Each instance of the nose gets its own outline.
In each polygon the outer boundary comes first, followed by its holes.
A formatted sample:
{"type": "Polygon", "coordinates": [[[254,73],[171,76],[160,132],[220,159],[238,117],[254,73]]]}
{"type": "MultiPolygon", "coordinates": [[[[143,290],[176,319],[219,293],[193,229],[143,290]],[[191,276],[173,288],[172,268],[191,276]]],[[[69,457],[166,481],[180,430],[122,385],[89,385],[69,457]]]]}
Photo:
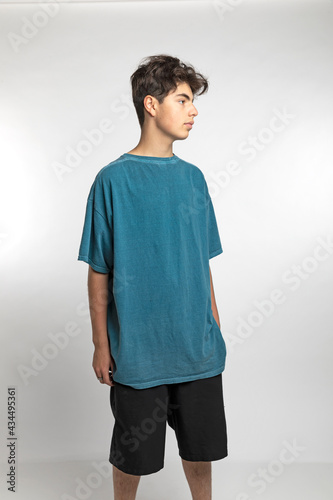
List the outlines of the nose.
{"type": "Polygon", "coordinates": [[[197,116],[198,114],[198,112],[195,106],[193,105],[192,104],[192,108],[190,112],[191,116],[197,116]]]}

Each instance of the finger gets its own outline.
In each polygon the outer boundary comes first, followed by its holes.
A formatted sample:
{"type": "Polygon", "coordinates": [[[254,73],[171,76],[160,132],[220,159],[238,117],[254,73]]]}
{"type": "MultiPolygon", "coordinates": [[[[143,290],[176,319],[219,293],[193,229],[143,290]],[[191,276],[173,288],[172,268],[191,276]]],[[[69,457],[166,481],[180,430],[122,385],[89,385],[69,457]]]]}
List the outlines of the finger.
{"type": "Polygon", "coordinates": [[[115,385],[113,378],[113,370],[111,367],[109,370],[109,376],[110,384],[108,385],[113,386],[115,385]]]}
{"type": "Polygon", "coordinates": [[[111,377],[111,373],[109,373],[109,370],[104,370],[102,374],[103,380],[101,382],[104,384],[111,386],[111,381],[112,381],[111,377]]]}
{"type": "Polygon", "coordinates": [[[111,384],[109,385],[114,386],[115,384],[114,385],[113,375],[113,371],[111,368],[109,371],[109,377],[111,384]]]}

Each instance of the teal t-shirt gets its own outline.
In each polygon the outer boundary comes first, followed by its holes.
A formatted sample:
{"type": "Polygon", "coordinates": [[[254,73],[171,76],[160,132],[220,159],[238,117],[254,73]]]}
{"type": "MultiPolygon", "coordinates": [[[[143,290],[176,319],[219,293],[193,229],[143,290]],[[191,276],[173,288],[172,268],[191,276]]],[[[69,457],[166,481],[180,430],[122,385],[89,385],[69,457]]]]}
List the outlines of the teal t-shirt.
{"type": "Polygon", "coordinates": [[[142,156],[126,153],[107,165],[98,172],[89,192],[78,259],[87,262],[96,272],[109,273],[107,323],[111,352],[114,363],[113,381],[139,389],[212,377],[222,372],[225,366],[226,346],[220,329],[212,314],[209,267],[209,259],[221,253],[222,249],[213,206],[204,175],[198,167],[181,159],[177,156],[167,157],[142,156]]]}

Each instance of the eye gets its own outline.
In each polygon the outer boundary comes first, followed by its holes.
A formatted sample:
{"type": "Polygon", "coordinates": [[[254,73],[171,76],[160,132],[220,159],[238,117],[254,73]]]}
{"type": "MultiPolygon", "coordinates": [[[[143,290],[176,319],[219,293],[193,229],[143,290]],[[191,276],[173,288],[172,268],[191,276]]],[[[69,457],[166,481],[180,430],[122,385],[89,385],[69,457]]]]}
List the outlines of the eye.
{"type": "Polygon", "coordinates": [[[178,102],[185,102],[185,100],[181,100],[178,102]]]}

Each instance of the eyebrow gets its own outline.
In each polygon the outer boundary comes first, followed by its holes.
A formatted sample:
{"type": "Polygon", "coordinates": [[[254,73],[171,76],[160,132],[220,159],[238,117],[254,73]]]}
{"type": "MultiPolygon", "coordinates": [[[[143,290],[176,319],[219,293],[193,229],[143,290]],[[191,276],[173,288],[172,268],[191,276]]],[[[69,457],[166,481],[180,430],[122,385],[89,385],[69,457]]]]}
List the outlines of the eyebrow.
{"type": "MultiPolygon", "coordinates": [[[[174,97],[183,97],[187,99],[187,100],[191,100],[189,96],[185,93],[180,93],[182,94],[178,94],[174,97]]],[[[194,97],[192,100],[193,103],[194,99],[194,97]]]]}

